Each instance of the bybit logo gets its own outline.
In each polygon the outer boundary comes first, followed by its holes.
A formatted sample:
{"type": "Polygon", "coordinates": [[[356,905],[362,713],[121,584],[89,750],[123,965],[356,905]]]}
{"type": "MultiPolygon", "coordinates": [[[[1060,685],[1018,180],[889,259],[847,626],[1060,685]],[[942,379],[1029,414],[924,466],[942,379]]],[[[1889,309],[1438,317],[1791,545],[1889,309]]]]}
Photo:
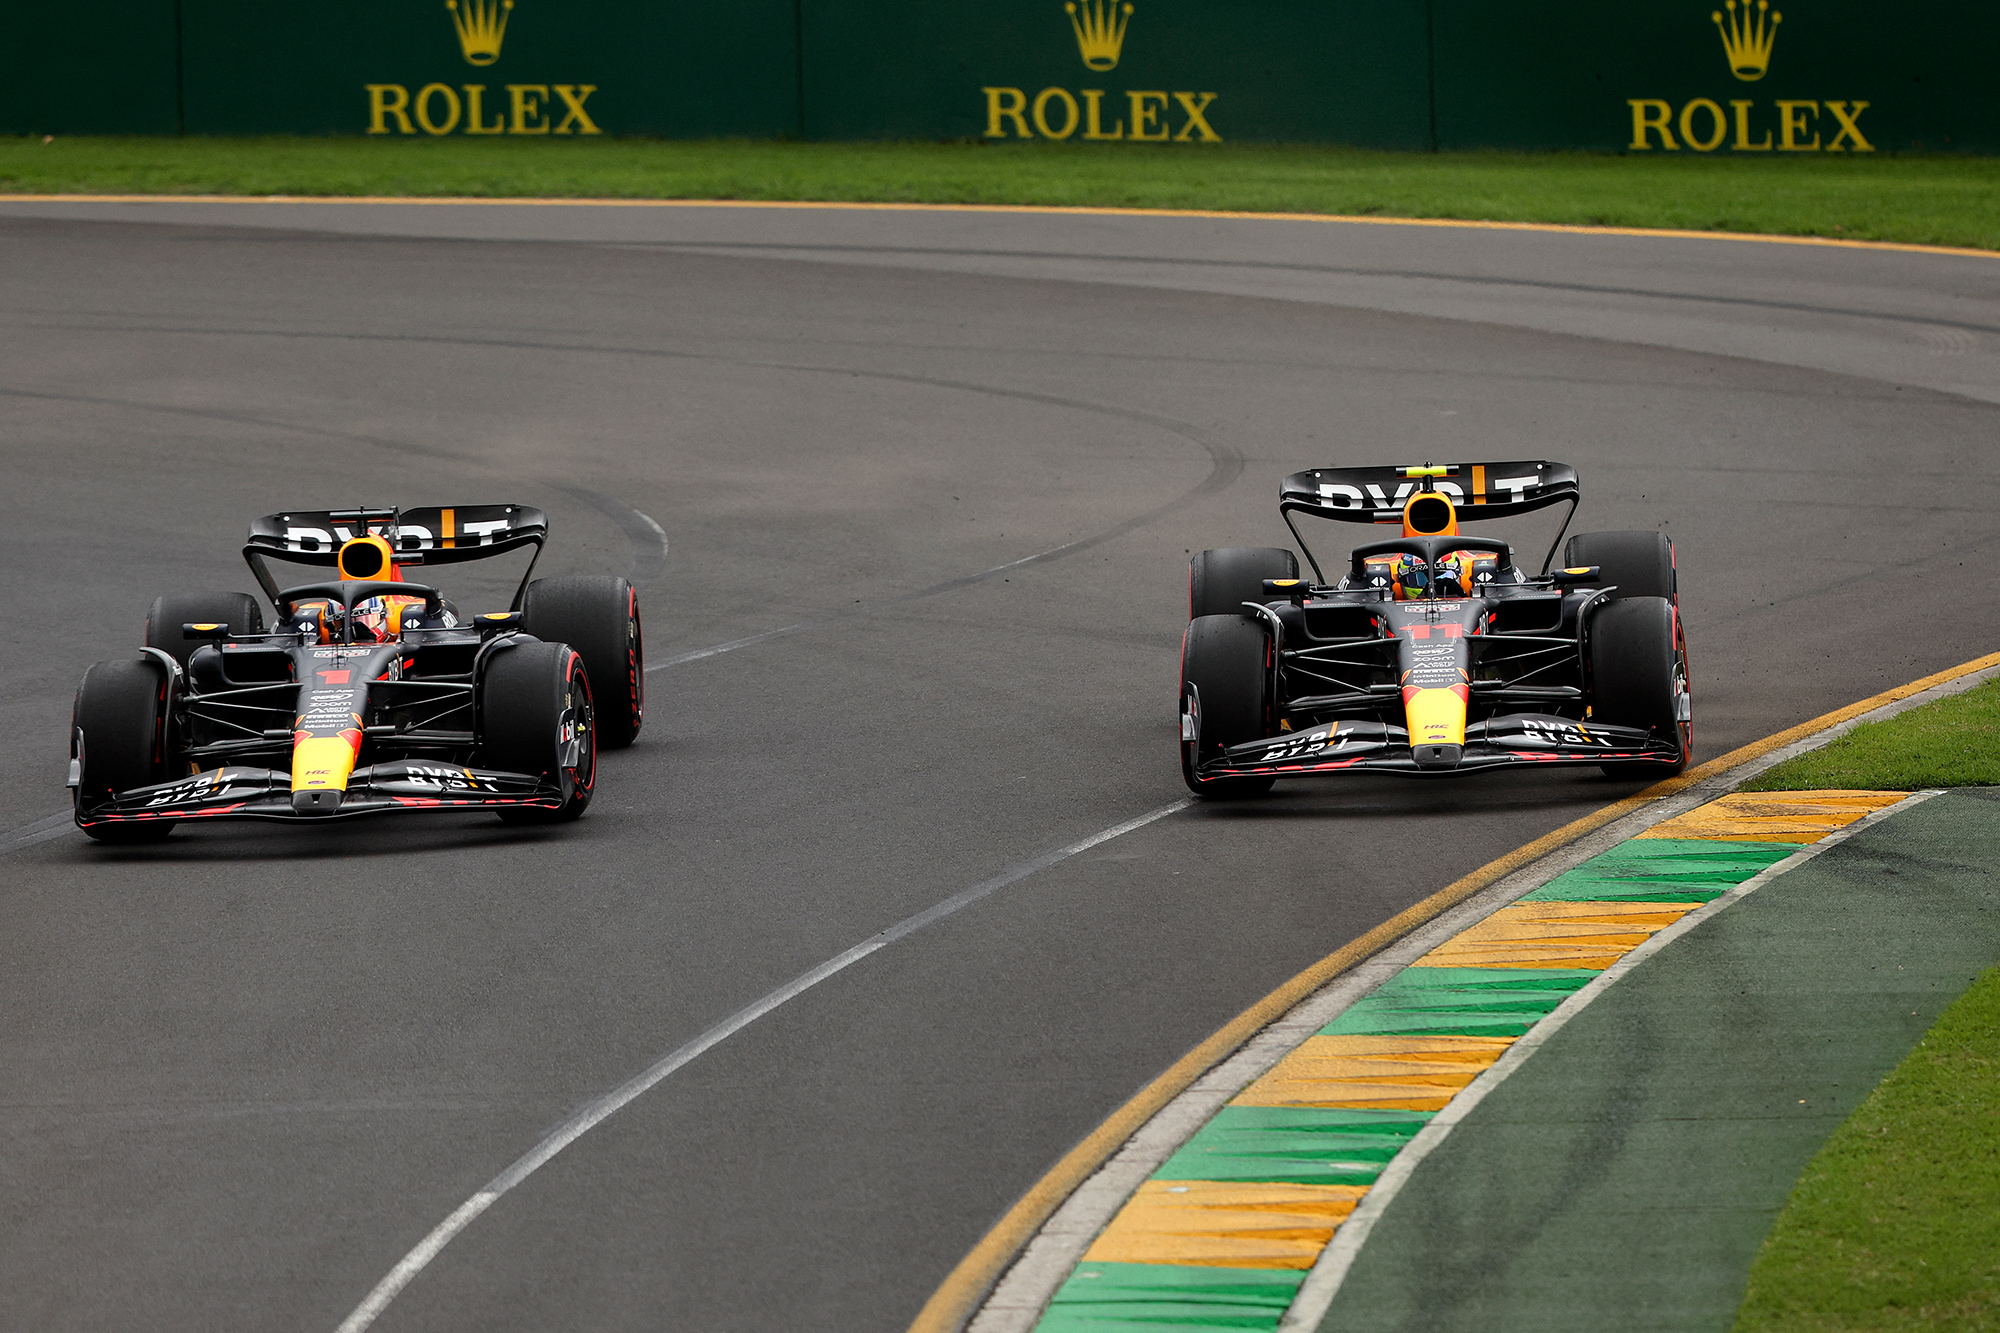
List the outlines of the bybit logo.
{"type": "Polygon", "coordinates": [[[1736,0],[1726,0],[1727,21],[1721,11],[1712,11],[1711,17],[1720,34],[1731,71],[1739,81],[1758,81],[1767,73],[1777,27],[1782,20],[1782,14],[1769,11],[1769,0],[1757,0],[1754,14],[1750,0],[1744,0],[1742,13],[1738,15],[1736,0]]]}
{"type": "Polygon", "coordinates": [[[1084,65],[1094,71],[1107,71],[1116,67],[1127,27],[1134,9],[1133,3],[1119,3],[1115,0],[1082,0],[1081,6],[1073,0],[1065,5],[1084,65]]]}
{"type": "Polygon", "coordinates": [[[446,0],[465,60],[472,65],[483,67],[491,65],[498,60],[508,20],[515,0],[462,0],[446,0]]]}

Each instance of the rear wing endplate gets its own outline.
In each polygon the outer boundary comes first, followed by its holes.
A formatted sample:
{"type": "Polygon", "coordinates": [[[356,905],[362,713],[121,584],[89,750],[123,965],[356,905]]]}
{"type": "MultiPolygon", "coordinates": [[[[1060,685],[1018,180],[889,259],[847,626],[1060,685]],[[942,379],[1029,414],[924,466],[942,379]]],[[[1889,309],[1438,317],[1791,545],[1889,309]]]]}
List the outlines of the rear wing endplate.
{"type": "MultiPolygon", "coordinates": [[[[1281,484],[1280,511],[1303,549],[1308,546],[1292,519],[1294,512],[1350,523],[1401,523],[1405,502],[1419,489],[1435,489],[1452,498],[1460,523],[1518,516],[1561,503],[1569,504],[1563,531],[1581,498],[1577,471],[1570,465],[1542,460],[1451,464],[1439,469],[1427,464],[1313,469],[1288,475],[1281,484]]],[[[1305,555],[1318,575],[1319,565],[1308,548],[1305,555]]],[[[1553,544],[1544,568],[1554,556],[1553,544]]]]}
{"type": "Polygon", "coordinates": [[[254,519],[242,551],[260,585],[276,605],[280,591],[265,565],[267,560],[327,567],[337,567],[339,546],[356,537],[370,534],[384,538],[398,557],[407,555],[409,564],[437,565],[483,559],[532,546],[533,553],[512,606],[518,610],[534,565],[547,536],[547,517],[540,509],[516,504],[396,509],[296,510],[254,519]]]}

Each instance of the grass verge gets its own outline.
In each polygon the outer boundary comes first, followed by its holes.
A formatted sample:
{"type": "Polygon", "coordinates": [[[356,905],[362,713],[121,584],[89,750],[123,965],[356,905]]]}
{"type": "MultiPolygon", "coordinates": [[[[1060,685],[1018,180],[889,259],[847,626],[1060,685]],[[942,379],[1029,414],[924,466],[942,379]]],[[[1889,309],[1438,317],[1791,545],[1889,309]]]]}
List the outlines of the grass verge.
{"type": "Polygon", "coordinates": [[[1148,147],[1070,143],[827,143],[605,139],[558,143],[436,139],[83,137],[0,139],[0,192],[362,195],[786,200],[1129,207],[1443,218],[1789,234],[2000,249],[2000,159],[1951,156],[1805,156],[1767,160],[1686,155],[1392,153],[1327,147],[1236,144],[1148,147]]]}
{"type": "Polygon", "coordinates": [[[1831,789],[1896,791],[1954,787],[2000,785],[2000,679],[1881,721],[1862,725],[1824,746],[1779,764],[1741,786],[1743,791],[1783,791],[1831,789]]]}
{"type": "Polygon", "coordinates": [[[1734,1333],[1842,1333],[2000,1329],[2000,967],[1984,973],[1940,1018],[1915,1049],[1847,1120],[1810,1163],[1755,1262],[1734,1333]]]}

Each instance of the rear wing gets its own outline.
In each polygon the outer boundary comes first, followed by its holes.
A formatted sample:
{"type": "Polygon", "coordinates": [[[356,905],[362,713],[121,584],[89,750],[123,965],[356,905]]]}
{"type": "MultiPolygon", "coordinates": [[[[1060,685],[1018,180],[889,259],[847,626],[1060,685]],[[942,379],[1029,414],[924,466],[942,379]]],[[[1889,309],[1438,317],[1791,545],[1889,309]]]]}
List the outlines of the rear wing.
{"type": "MultiPolygon", "coordinates": [[[[1450,464],[1440,474],[1413,478],[1412,472],[1437,473],[1430,464],[1312,469],[1288,475],[1281,484],[1279,510],[1303,549],[1308,547],[1291,516],[1296,512],[1352,523],[1401,523],[1405,501],[1418,489],[1435,489],[1452,498],[1460,523],[1514,517],[1566,502],[1570,509],[1543,565],[1545,571],[1580,500],[1580,485],[1574,467],[1544,460],[1450,464]]],[[[1309,548],[1305,552],[1317,575],[1321,570],[1309,548]]]]}
{"type": "Polygon", "coordinates": [[[337,566],[340,545],[361,535],[376,535],[388,542],[399,564],[447,564],[488,558],[532,546],[529,568],[513,601],[517,610],[547,534],[547,515],[537,508],[514,504],[400,509],[295,510],[254,519],[242,551],[261,587],[276,605],[281,591],[269,573],[266,560],[329,567],[337,566]]]}

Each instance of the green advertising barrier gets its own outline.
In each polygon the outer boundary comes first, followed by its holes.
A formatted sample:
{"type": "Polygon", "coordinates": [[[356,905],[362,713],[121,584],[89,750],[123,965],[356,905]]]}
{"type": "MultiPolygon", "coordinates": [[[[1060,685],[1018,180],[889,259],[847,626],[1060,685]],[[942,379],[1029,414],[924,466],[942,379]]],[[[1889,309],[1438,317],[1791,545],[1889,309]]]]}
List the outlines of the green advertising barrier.
{"type": "Polygon", "coordinates": [[[1434,0],[1438,143],[1439,148],[1588,149],[1664,155],[1846,153],[1893,151],[2000,151],[2000,116],[1991,97],[1994,60],[2000,56],[2000,10],[1953,0],[1909,11],[1851,0],[1670,0],[1576,11],[1557,23],[1494,0],[1434,0]]]}
{"type": "Polygon", "coordinates": [[[93,4],[11,3],[0,26],[0,128],[14,134],[173,134],[179,130],[176,0],[104,0],[93,4]]]}
{"type": "Polygon", "coordinates": [[[1303,140],[1422,150],[1430,146],[1424,6],[1419,4],[1328,3],[1324,0],[1043,0],[949,6],[917,0],[802,0],[806,133],[813,138],[934,137],[1191,144],[1229,140],[1303,140]]]}
{"type": "Polygon", "coordinates": [[[1391,149],[1578,149],[1685,156],[2000,150],[2000,113],[1987,89],[2000,41],[2000,10],[1952,0],[1909,14],[1847,0],[1656,0],[1593,8],[1531,11],[1495,0],[1000,0],[943,6],[930,0],[748,0],[729,6],[606,0],[356,0],[334,12],[242,0],[110,0],[85,8],[23,1],[0,47],[0,133],[341,134],[413,139],[450,135],[573,138],[601,135],[1037,140],[1190,146],[1225,141],[1305,141],[1391,149]]]}
{"type": "Polygon", "coordinates": [[[730,5],[640,5],[627,0],[355,0],[333,13],[313,7],[234,0],[183,0],[185,131],[191,134],[361,134],[396,137],[467,135],[567,137],[628,134],[767,137],[798,134],[796,9],[792,0],[742,0],[730,5]]]}

